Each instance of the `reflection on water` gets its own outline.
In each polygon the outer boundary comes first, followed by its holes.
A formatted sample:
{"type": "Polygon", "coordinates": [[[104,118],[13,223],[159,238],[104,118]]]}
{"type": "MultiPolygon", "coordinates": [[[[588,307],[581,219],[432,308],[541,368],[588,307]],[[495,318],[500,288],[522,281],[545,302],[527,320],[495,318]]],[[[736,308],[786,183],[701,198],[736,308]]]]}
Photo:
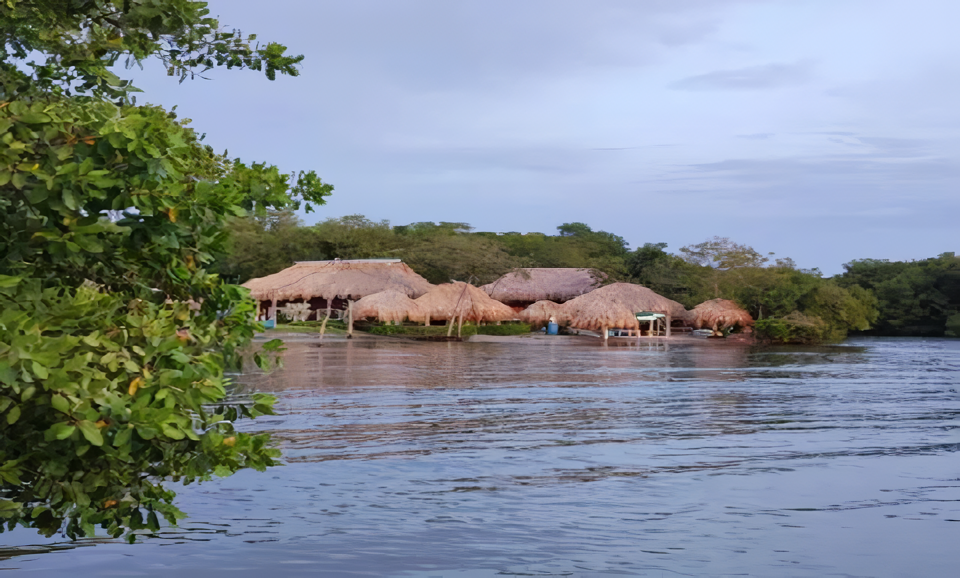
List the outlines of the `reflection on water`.
{"type": "Polygon", "coordinates": [[[252,427],[274,432],[284,448],[287,465],[264,473],[243,472],[231,478],[181,489],[179,501],[193,517],[132,547],[110,541],[83,542],[84,549],[48,542],[26,531],[0,535],[0,568],[38,576],[65,571],[90,576],[327,575],[465,576],[736,575],[773,576],[954,576],[960,561],[956,546],[960,537],[960,379],[960,340],[866,339],[835,347],[761,349],[735,344],[689,340],[631,342],[606,348],[573,339],[522,343],[429,343],[394,340],[318,340],[311,336],[289,342],[284,371],[240,377],[243,388],[277,393],[279,415],[258,419],[252,427]]]}

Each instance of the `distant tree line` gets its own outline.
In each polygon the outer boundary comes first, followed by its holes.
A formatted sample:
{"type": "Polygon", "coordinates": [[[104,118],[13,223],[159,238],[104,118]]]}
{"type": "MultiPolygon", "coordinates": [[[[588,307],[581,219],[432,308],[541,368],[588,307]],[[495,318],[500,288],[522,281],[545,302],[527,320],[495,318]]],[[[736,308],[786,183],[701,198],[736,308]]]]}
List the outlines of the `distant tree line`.
{"type": "Polygon", "coordinates": [[[626,281],[641,284],[690,308],[708,299],[723,298],[736,301],[756,318],[758,334],[773,341],[792,342],[837,341],[852,331],[881,335],[960,336],[960,259],[950,252],[924,261],[905,262],[865,259],[848,263],[843,274],[827,279],[816,269],[799,269],[791,258],[778,258],[722,237],[681,248],[677,254],[668,252],[666,243],[648,243],[631,251],[623,237],[576,222],[559,225],[556,235],[478,232],[465,222],[421,222],[398,226],[356,215],[328,219],[313,226],[304,226],[292,211],[273,211],[261,216],[233,219],[227,251],[218,256],[220,275],[235,283],[274,273],[298,261],[334,259],[399,258],[434,284],[457,280],[485,284],[518,267],[590,267],[604,273],[609,281],[626,281]]]}

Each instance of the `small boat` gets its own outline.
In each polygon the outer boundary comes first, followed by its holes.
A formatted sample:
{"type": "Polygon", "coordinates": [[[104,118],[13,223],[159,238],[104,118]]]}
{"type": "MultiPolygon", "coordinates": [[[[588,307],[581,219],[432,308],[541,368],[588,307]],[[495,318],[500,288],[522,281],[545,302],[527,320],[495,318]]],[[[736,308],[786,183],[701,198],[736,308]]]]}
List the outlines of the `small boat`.
{"type": "Polygon", "coordinates": [[[696,329],[691,332],[692,336],[703,338],[708,338],[714,335],[714,331],[710,329],[696,329]]]}

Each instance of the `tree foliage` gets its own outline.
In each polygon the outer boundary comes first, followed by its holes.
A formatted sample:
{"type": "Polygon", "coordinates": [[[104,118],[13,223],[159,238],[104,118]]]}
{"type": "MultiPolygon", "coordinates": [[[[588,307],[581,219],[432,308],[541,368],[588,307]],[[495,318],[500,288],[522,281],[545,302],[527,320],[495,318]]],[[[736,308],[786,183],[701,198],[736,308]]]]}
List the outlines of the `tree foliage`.
{"type": "Polygon", "coordinates": [[[225,369],[239,364],[239,352],[255,333],[254,304],[240,287],[224,284],[210,269],[215,255],[226,252],[225,220],[322,203],[332,189],[311,172],[290,176],[266,164],[247,164],[216,154],[177,116],[158,107],[137,106],[127,97],[132,88],[115,77],[109,67],[125,55],[134,63],[152,56],[162,58],[181,78],[213,65],[265,69],[267,75],[294,73],[299,57],[284,57],[282,45],[255,46],[219,29],[202,2],[178,0],[9,1],[0,4],[3,61],[0,65],[0,417],[0,519],[52,534],[60,530],[72,538],[92,534],[98,525],[113,536],[142,529],[157,530],[161,516],[173,524],[181,515],[166,482],[203,480],[247,467],[262,469],[274,463],[279,451],[270,447],[268,436],[236,432],[233,420],[271,412],[271,397],[232,398],[225,369]]]}
{"type": "Polygon", "coordinates": [[[907,262],[891,262],[886,260],[866,259],[854,261],[845,265],[845,273],[838,278],[838,283],[843,287],[859,286],[871,291],[877,296],[880,313],[880,320],[877,327],[877,333],[888,335],[945,335],[960,336],[960,329],[957,325],[960,315],[960,258],[953,253],[944,253],[936,258],[907,262]]]}

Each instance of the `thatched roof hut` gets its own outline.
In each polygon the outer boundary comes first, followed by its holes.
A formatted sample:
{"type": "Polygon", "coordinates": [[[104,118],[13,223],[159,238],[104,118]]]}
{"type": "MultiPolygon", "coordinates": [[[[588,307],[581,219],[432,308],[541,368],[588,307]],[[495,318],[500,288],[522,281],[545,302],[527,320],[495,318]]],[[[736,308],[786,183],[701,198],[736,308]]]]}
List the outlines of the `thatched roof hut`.
{"type": "Polygon", "coordinates": [[[398,259],[371,259],[367,260],[345,260],[300,262],[275,274],[251,280],[242,285],[250,290],[253,297],[261,301],[309,299],[320,298],[330,301],[336,299],[349,299],[353,300],[389,289],[397,290],[412,298],[420,297],[434,286],[398,259]]]}
{"type": "Polygon", "coordinates": [[[639,329],[639,323],[635,314],[642,311],[666,314],[674,319],[687,319],[687,312],[681,304],[659,295],[644,286],[626,283],[615,283],[600,288],[565,303],[563,307],[570,316],[572,326],[590,330],[610,328],[639,329]]]}
{"type": "Polygon", "coordinates": [[[364,297],[353,304],[353,314],[355,318],[360,319],[371,317],[385,323],[401,323],[406,319],[416,322],[423,322],[425,317],[420,305],[401,291],[394,289],[390,289],[364,297]]]}
{"type": "Polygon", "coordinates": [[[700,304],[690,311],[691,321],[694,327],[698,329],[705,327],[713,329],[714,331],[727,329],[735,326],[748,327],[754,324],[752,316],[734,301],[717,298],[700,304]]]}
{"type": "Polygon", "coordinates": [[[489,295],[497,300],[510,305],[527,304],[543,300],[558,302],[564,302],[596,289],[606,277],[603,273],[593,269],[583,268],[523,268],[507,273],[492,283],[480,287],[489,295]]]}
{"type": "Polygon", "coordinates": [[[534,303],[522,311],[517,315],[522,322],[538,325],[546,323],[553,317],[558,323],[562,324],[570,320],[570,316],[566,309],[563,305],[547,300],[542,300],[534,303]]]}
{"type": "Polygon", "coordinates": [[[423,312],[432,319],[451,319],[462,313],[463,319],[477,322],[482,321],[502,321],[515,318],[516,314],[511,308],[491,298],[479,288],[463,282],[455,282],[438,285],[417,299],[416,303],[421,306],[423,312]]]}

